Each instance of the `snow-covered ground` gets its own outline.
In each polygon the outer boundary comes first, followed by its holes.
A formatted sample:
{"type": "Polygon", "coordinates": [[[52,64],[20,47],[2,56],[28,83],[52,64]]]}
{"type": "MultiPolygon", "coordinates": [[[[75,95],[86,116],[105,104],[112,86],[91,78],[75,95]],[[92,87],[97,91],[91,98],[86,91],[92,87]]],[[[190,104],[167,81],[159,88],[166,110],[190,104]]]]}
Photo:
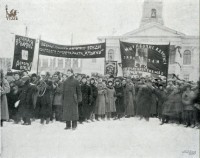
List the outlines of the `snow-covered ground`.
{"type": "Polygon", "coordinates": [[[54,122],[47,125],[40,125],[38,120],[34,122],[29,126],[18,125],[11,123],[6,123],[2,129],[1,127],[2,137],[2,158],[113,158],[180,158],[199,158],[199,129],[186,128],[182,125],[172,124],[166,124],[162,126],[159,125],[159,120],[155,118],[151,118],[149,123],[144,120],[138,120],[138,118],[124,118],[121,120],[102,121],[87,123],[78,126],[77,130],[74,131],[70,130],[64,130],[65,124],[58,122],[54,122]]]}

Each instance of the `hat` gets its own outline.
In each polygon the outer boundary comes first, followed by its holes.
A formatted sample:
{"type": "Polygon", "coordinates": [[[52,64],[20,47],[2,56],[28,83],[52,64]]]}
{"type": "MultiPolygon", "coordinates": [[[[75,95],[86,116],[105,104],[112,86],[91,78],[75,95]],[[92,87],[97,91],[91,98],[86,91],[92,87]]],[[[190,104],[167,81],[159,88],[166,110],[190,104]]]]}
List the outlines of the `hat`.
{"type": "Polygon", "coordinates": [[[37,75],[38,74],[34,73],[30,76],[33,77],[37,77],[37,75]]]}
{"type": "Polygon", "coordinates": [[[29,80],[31,78],[28,76],[24,76],[20,79],[25,82],[29,80]]]}

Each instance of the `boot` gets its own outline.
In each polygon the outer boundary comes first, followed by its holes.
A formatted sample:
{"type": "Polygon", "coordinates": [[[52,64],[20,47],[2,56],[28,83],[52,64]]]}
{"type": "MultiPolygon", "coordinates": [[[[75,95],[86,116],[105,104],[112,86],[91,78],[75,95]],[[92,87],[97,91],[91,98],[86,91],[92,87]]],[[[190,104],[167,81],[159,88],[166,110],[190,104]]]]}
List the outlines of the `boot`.
{"type": "Polygon", "coordinates": [[[50,118],[47,118],[46,120],[46,124],[49,124],[50,120],[50,118]]]}
{"type": "Polygon", "coordinates": [[[40,123],[43,124],[44,124],[44,118],[41,118],[40,123]]]}

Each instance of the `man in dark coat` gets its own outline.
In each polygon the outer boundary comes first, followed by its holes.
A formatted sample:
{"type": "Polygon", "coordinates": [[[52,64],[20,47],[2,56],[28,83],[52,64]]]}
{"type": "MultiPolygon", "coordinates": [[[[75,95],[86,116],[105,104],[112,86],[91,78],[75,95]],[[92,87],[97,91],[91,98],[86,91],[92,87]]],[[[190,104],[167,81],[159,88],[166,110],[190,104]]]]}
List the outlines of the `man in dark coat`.
{"type": "Polygon", "coordinates": [[[90,114],[91,119],[93,122],[93,117],[92,116],[95,112],[96,101],[98,93],[97,87],[95,85],[95,79],[93,78],[90,79],[91,94],[91,99],[90,114]]]}
{"type": "Polygon", "coordinates": [[[31,124],[31,120],[30,119],[32,114],[33,108],[33,100],[32,96],[35,91],[37,91],[37,90],[36,86],[31,85],[30,82],[30,78],[27,76],[23,76],[25,77],[22,77],[21,81],[23,82],[23,86],[19,97],[20,102],[19,103],[19,109],[17,115],[19,121],[22,118],[24,122],[23,125],[29,125],[31,124]]]}
{"type": "Polygon", "coordinates": [[[52,106],[53,84],[51,80],[49,80],[50,75],[49,73],[41,72],[41,79],[38,83],[38,90],[39,92],[37,101],[36,106],[36,107],[39,111],[39,116],[41,120],[41,124],[44,124],[45,119],[46,120],[46,124],[48,124],[50,120],[50,118],[52,114],[52,106]]]}
{"type": "Polygon", "coordinates": [[[85,77],[83,77],[81,82],[82,82],[81,86],[82,102],[81,101],[82,107],[81,105],[83,114],[83,118],[82,122],[83,121],[89,122],[88,121],[90,117],[90,113],[91,99],[91,89],[89,85],[87,83],[87,78],[85,77]]]}
{"type": "Polygon", "coordinates": [[[145,84],[139,86],[139,90],[136,97],[137,109],[137,115],[141,116],[140,117],[140,119],[145,118],[146,121],[149,121],[151,106],[153,103],[152,95],[154,94],[154,87],[153,89],[151,80],[147,80],[145,84]]]}
{"type": "Polygon", "coordinates": [[[77,120],[79,119],[78,106],[78,102],[81,102],[82,98],[81,91],[79,83],[75,78],[74,80],[73,71],[74,70],[70,69],[67,72],[68,78],[63,84],[63,103],[63,121],[66,121],[66,128],[64,129],[70,129],[71,127],[71,121],[72,123],[72,129],[76,129],[77,125],[77,120]]]}
{"type": "Polygon", "coordinates": [[[114,86],[115,90],[117,99],[116,98],[115,104],[116,102],[116,106],[117,118],[115,119],[120,119],[123,115],[125,111],[124,102],[124,93],[123,88],[121,84],[121,81],[118,79],[116,79],[115,84],[115,88],[114,86]]]}

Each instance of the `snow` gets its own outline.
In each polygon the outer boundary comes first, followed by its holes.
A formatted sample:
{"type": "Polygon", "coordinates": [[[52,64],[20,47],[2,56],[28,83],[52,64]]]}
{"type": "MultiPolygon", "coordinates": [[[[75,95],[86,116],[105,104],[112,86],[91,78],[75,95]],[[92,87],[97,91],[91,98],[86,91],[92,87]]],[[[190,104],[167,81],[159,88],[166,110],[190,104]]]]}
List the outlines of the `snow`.
{"type": "Polygon", "coordinates": [[[135,118],[124,118],[120,120],[98,121],[82,124],[78,124],[78,127],[75,131],[71,130],[64,130],[65,126],[65,123],[59,122],[54,122],[47,125],[41,125],[37,119],[31,126],[17,125],[7,121],[1,129],[2,135],[2,158],[112,158],[168,158],[195,158],[199,157],[199,130],[194,128],[186,128],[182,125],[172,124],[159,125],[160,121],[155,118],[151,118],[149,122],[135,118]]]}

